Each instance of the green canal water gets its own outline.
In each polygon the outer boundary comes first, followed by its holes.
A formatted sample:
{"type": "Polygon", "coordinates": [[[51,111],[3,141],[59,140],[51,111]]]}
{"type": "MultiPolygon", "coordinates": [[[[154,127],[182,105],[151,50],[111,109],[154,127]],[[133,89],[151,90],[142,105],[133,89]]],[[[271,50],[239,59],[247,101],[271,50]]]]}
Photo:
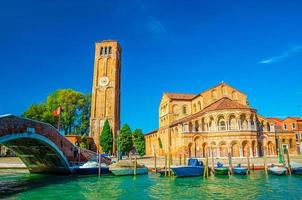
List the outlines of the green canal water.
{"type": "Polygon", "coordinates": [[[265,176],[264,172],[252,172],[250,176],[239,176],[223,177],[211,176],[205,180],[201,177],[187,178],[178,178],[172,177],[166,178],[157,176],[152,174],[133,177],[131,176],[125,177],[103,176],[99,177],[95,176],[50,176],[30,174],[25,171],[11,170],[0,170],[0,199],[21,199],[32,200],[36,199],[40,200],[45,199],[61,200],[90,199],[132,199],[136,200],[145,199],[171,199],[175,200],[180,199],[241,199],[302,199],[302,176],[285,176],[281,177],[277,176],[265,176]]]}

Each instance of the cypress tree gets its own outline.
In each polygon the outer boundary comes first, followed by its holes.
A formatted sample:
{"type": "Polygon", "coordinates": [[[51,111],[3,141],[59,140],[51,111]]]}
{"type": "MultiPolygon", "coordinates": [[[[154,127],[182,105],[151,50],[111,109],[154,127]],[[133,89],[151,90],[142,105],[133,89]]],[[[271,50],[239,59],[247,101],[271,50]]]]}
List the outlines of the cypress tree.
{"type": "Polygon", "coordinates": [[[107,119],[104,124],[103,129],[100,136],[99,141],[100,139],[100,145],[102,149],[105,153],[109,153],[110,154],[112,153],[113,145],[113,137],[112,132],[110,127],[109,122],[107,119]]]}
{"type": "Polygon", "coordinates": [[[132,149],[133,145],[132,134],[130,127],[126,124],[125,124],[120,131],[118,138],[118,142],[117,140],[118,146],[118,151],[122,153],[126,153],[129,154],[129,153],[132,149]]]}

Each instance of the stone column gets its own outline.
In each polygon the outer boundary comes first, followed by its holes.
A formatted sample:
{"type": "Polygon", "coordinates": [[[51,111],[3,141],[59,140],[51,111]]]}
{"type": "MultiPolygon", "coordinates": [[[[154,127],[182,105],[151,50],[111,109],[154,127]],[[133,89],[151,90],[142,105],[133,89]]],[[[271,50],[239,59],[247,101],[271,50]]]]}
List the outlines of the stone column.
{"type": "Polygon", "coordinates": [[[240,155],[240,157],[243,157],[243,151],[242,147],[239,147],[240,155]]]}
{"type": "Polygon", "coordinates": [[[248,130],[252,130],[251,125],[251,120],[248,120],[248,130]]]}
{"type": "Polygon", "coordinates": [[[239,124],[241,124],[239,119],[237,122],[237,129],[240,130],[241,130],[241,125],[239,124]]]}
{"type": "Polygon", "coordinates": [[[253,151],[251,146],[249,150],[250,150],[250,157],[253,157],[253,151]]]}
{"type": "Polygon", "coordinates": [[[220,158],[220,148],[218,147],[216,147],[217,157],[220,158]]]}

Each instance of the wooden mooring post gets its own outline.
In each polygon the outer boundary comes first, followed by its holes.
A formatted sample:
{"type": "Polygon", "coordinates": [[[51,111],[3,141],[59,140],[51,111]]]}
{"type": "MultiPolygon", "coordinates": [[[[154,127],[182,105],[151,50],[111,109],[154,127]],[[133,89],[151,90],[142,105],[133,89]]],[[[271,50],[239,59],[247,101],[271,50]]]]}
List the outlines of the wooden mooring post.
{"type": "Polygon", "coordinates": [[[286,152],[288,167],[288,172],[290,176],[291,174],[291,170],[290,159],[289,152],[288,148],[286,148],[286,152]]]}
{"type": "Polygon", "coordinates": [[[171,168],[170,170],[171,166],[171,153],[169,153],[168,156],[168,176],[171,176],[171,168]]]}
{"type": "Polygon", "coordinates": [[[247,174],[251,173],[250,172],[250,153],[248,153],[247,158],[247,174]]]}
{"type": "Polygon", "coordinates": [[[208,154],[206,154],[206,158],[204,168],[204,170],[203,173],[204,171],[203,176],[204,178],[208,178],[208,154]]]}
{"type": "Polygon", "coordinates": [[[264,164],[264,169],[266,174],[268,174],[267,163],[267,162],[266,158],[267,160],[266,156],[266,152],[265,148],[263,148],[263,152],[264,156],[263,154],[264,164]]]}
{"type": "Polygon", "coordinates": [[[211,160],[212,164],[211,162],[212,167],[211,165],[212,172],[213,174],[215,170],[214,161],[213,149],[211,146],[211,160]]]}
{"type": "Polygon", "coordinates": [[[101,176],[101,157],[99,153],[99,150],[97,150],[98,166],[98,176],[101,176]]]}
{"type": "Polygon", "coordinates": [[[165,176],[167,176],[167,154],[165,154],[165,168],[164,166],[165,172],[165,176]]]}
{"type": "Polygon", "coordinates": [[[179,156],[179,165],[182,165],[182,157],[180,153],[179,156]]]}
{"type": "Polygon", "coordinates": [[[231,153],[228,153],[229,166],[229,170],[228,174],[231,175],[233,173],[232,166],[232,157],[231,153]]]}
{"type": "Polygon", "coordinates": [[[156,174],[157,172],[157,157],[155,152],[154,157],[154,170],[156,174]]]}
{"type": "Polygon", "coordinates": [[[136,176],[137,172],[137,159],[135,154],[134,165],[134,176],[136,176]]]}

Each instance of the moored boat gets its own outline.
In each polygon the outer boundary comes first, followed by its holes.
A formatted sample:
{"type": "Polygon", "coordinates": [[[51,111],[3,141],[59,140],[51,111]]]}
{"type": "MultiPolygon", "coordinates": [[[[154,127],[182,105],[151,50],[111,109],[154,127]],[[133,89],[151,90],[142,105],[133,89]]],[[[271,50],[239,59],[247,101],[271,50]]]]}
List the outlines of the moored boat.
{"type": "Polygon", "coordinates": [[[147,174],[148,172],[148,168],[143,165],[137,164],[135,170],[135,167],[132,161],[126,160],[121,160],[117,163],[115,163],[109,166],[109,169],[114,175],[119,176],[133,175],[136,174],[136,175],[147,174]]]}
{"type": "Polygon", "coordinates": [[[218,161],[217,166],[215,169],[215,174],[218,175],[228,175],[229,171],[230,170],[226,167],[223,167],[223,164],[219,162],[218,161]]]}
{"type": "Polygon", "coordinates": [[[248,169],[246,168],[241,167],[240,163],[239,165],[238,163],[237,167],[233,168],[233,172],[234,174],[245,175],[248,173],[248,169]]]}
{"type": "Polygon", "coordinates": [[[83,165],[78,167],[79,168],[74,168],[74,169],[77,174],[84,175],[98,174],[100,170],[100,174],[106,174],[110,173],[109,169],[110,168],[106,166],[103,162],[99,168],[99,163],[95,161],[89,161],[83,165]]]}
{"type": "MultiPolygon", "coordinates": [[[[194,158],[192,158],[188,160],[188,165],[186,166],[172,166],[171,168],[175,176],[180,177],[190,177],[199,176],[203,176],[204,172],[204,167],[202,161],[199,162],[198,159],[194,158]]],[[[209,169],[208,171],[210,171],[209,169]]]]}
{"type": "MultiPolygon", "coordinates": [[[[110,169],[111,173],[117,176],[123,176],[130,175],[134,175],[134,168],[117,168],[113,169],[110,169]]],[[[136,175],[147,174],[148,172],[148,168],[144,167],[145,168],[137,168],[136,171],[136,175]]]]}
{"type": "Polygon", "coordinates": [[[293,171],[291,171],[293,174],[302,175],[302,163],[292,162],[291,165],[291,170],[293,171]]]}
{"type": "Polygon", "coordinates": [[[287,173],[287,168],[285,167],[273,166],[269,168],[268,169],[268,173],[272,174],[273,175],[286,175],[287,173]]]}

